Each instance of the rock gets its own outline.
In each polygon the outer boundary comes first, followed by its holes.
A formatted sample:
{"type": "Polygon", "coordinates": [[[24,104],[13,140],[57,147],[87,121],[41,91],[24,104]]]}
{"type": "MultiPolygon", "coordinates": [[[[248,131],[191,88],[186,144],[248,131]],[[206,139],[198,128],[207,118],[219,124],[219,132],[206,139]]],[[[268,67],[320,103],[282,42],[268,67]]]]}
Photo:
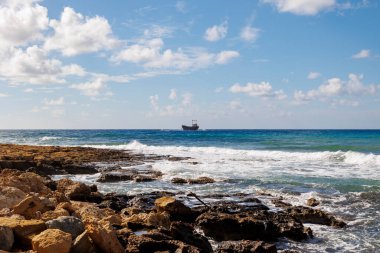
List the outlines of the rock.
{"type": "Polygon", "coordinates": [[[48,211],[42,214],[41,219],[45,221],[47,221],[51,220],[56,219],[63,216],[69,216],[70,214],[66,209],[60,208],[56,208],[56,209],[52,211],[48,211]]]}
{"type": "Polygon", "coordinates": [[[96,251],[92,242],[90,238],[87,233],[88,232],[83,232],[82,234],[77,237],[76,238],[73,243],[70,253],[95,253],[96,251]]]}
{"type": "Polygon", "coordinates": [[[33,238],[32,240],[32,244],[33,250],[37,251],[39,253],[69,253],[71,247],[72,239],[70,234],[62,231],[58,229],[47,229],[33,238]]]}
{"type": "Polygon", "coordinates": [[[41,215],[39,214],[43,212],[48,211],[48,207],[44,205],[43,204],[40,198],[36,196],[29,196],[23,200],[13,208],[13,212],[14,214],[18,214],[23,216],[27,219],[34,219],[41,215]],[[37,213],[38,211],[39,213],[38,215],[37,213]]]}
{"type": "Polygon", "coordinates": [[[207,239],[207,238],[203,236],[196,232],[195,231],[193,227],[189,224],[181,222],[172,222],[170,226],[170,231],[171,235],[174,239],[179,240],[186,243],[187,244],[192,245],[202,250],[202,252],[213,252],[211,245],[207,239]]]}
{"type": "Polygon", "coordinates": [[[85,184],[84,183],[74,182],[72,180],[68,179],[62,179],[57,182],[57,191],[64,193],[67,197],[71,200],[85,201],[91,194],[91,188],[85,184]]]}
{"type": "Polygon", "coordinates": [[[156,180],[157,179],[151,176],[143,175],[136,175],[138,176],[134,177],[134,181],[137,182],[148,182],[156,180]]]}
{"type": "Polygon", "coordinates": [[[320,201],[316,200],[318,199],[313,198],[309,198],[306,202],[307,205],[313,207],[314,207],[320,204],[320,201]]]}
{"type": "Polygon", "coordinates": [[[21,244],[25,245],[30,246],[31,242],[31,238],[35,235],[41,232],[46,229],[46,227],[45,223],[41,220],[23,220],[6,217],[0,217],[0,224],[3,226],[9,227],[13,230],[15,237],[21,244]]]}
{"type": "Polygon", "coordinates": [[[286,210],[289,214],[297,219],[301,220],[304,223],[308,223],[324,225],[331,226],[339,228],[345,227],[346,223],[342,221],[337,219],[333,216],[321,210],[315,209],[309,207],[299,206],[294,206],[296,207],[291,207],[286,209],[286,210]]]}
{"type": "Polygon", "coordinates": [[[104,252],[115,253],[120,253],[124,252],[124,250],[122,246],[118,240],[116,234],[114,230],[109,222],[104,222],[93,220],[95,221],[87,222],[85,225],[87,231],[90,237],[94,243],[98,248],[104,252]]]}
{"type": "Polygon", "coordinates": [[[28,172],[24,173],[16,170],[3,169],[0,173],[0,186],[8,186],[17,188],[26,193],[34,192],[43,195],[51,194],[51,190],[44,184],[44,179],[40,176],[34,173],[28,172]]]}
{"type": "Polygon", "coordinates": [[[214,179],[207,177],[198,177],[200,178],[193,179],[189,179],[188,182],[190,184],[203,184],[214,183],[215,181],[214,179]]]}
{"type": "Polygon", "coordinates": [[[13,230],[9,227],[0,225],[0,250],[9,251],[10,251],[13,245],[14,241],[14,237],[13,230]]]}
{"type": "Polygon", "coordinates": [[[183,184],[187,183],[187,180],[182,178],[174,177],[176,178],[172,178],[171,181],[173,184],[183,184]]]}
{"type": "Polygon", "coordinates": [[[15,187],[4,186],[0,186],[0,209],[3,208],[11,208],[15,205],[17,204],[26,197],[26,194],[22,191],[19,189],[15,187]]]}
{"type": "Polygon", "coordinates": [[[123,219],[122,225],[127,227],[134,231],[139,230],[145,228],[149,228],[156,227],[154,228],[163,227],[168,229],[170,226],[170,215],[166,212],[157,213],[155,212],[151,212],[148,214],[144,213],[140,213],[132,215],[123,219]]]}
{"type": "Polygon", "coordinates": [[[106,182],[114,182],[125,181],[129,181],[134,180],[134,175],[132,174],[118,174],[106,173],[102,173],[98,179],[97,178],[97,182],[105,183],[106,182]]]}
{"type": "Polygon", "coordinates": [[[169,213],[172,220],[175,220],[190,221],[193,219],[193,215],[190,208],[184,205],[184,204],[177,200],[173,197],[161,197],[155,201],[155,205],[158,212],[167,212],[169,213]]]}
{"type": "Polygon", "coordinates": [[[66,217],[62,217],[46,222],[46,226],[51,229],[58,229],[67,233],[71,234],[72,238],[74,239],[79,235],[83,233],[85,229],[83,224],[81,220],[75,217],[69,216],[64,216],[66,217]]]}
{"type": "Polygon", "coordinates": [[[261,241],[256,241],[243,240],[239,241],[225,241],[220,244],[219,245],[215,252],[216,253],[251,253],[249,252],[256,253],[276,253],[277,251],[276,246],[275,244],[271,244],[261,241]]]}

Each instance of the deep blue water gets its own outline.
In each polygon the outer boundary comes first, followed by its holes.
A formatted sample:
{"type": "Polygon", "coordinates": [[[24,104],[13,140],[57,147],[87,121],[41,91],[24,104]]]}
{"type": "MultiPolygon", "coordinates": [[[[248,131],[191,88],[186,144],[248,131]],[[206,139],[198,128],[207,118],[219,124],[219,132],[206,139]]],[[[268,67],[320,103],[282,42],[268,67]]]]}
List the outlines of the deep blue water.
{"type": "Polygon", "coordinates": [[[44,145],[115,145],[126,144],[134,140],[136,140],[146,145],[163,146],[168,146],[223,147],[236,149],[257,150],[305,151],[353,151],[367,153],[380,154],[380,130],[212,130],[190,131],[166,130],[0,130],[0,143],[10,143],[44,145]]]}

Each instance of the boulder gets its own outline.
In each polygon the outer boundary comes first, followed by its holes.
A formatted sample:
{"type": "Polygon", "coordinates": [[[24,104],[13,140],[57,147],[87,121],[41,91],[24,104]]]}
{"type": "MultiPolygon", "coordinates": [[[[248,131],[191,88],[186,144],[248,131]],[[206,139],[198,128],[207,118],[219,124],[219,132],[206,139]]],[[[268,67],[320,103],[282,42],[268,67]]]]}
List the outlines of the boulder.
{"type": "Polygon", "coordinates": [[[300,220],[304,223],[308,223],[324,225],[331,226],[339,228],[345,227],[346,223],[338,219],[324,211],[308,207],[300,206],[295,206],[293,207],[287,208],[286,211],[287,212],[293,217],[300,220]]]}
{"type": "Polygon", "coordinates": [[[161,197],[155,201],[155,205],[158,212],[165,212],[169,213],[172,220],[192,221],[193,217],[193,216],[190,208],[186,206],[181,202],[177,200],[173,197],[161,197]]]}
{"type": "Polygon", "coordinates": [[[97,182],[105,183],[106,182],[113,182],[126,181],[130,181],[134,179],[134,175],[132,174],[124,174],[106,173],[102,173],[98,179],[97,178],[97,182]]]}
{"type": "Polygon", "coordinates": [[[151,212],[149,213],[142,213],[134,214],[130,216],[123,218],[122,226],[126,226],[134,231],[145,228],[149,228],[156,227],[154,228],[163,227],[168,229],[170,226],[170,215],[166,212],[161,212],[159,213],[155,212],[151,212]]]}
{"type": "Polygon", "coordinates": [[[84,232],[77,237],[76,237],[73,243],[70,253],[95,253],[96,251],[92,242],[90,238],[87,233],[88,232],[84,232]]]}
{"type": "Polygon", "coordinates": [[[48,210],[48,206],[44,205],[40,198],[36,196],[29,196],[23,200],[15,206],[14,205],[13,212],[14,214],[18,214],[23,216],[27,219],[34,219],[39,217],[40,213],[44,212],[48,210]]]}
{"type": "Polygon", "coordinates": [[[43,195],[51,194],[51,190],[44,184],[44,179],[40,176],[34,173],[28,172],[22,172],[15,170],[4,169],[0,173],[0,186],[8,186],[17,188],[26,193],[34,192],[43,195]]]}
{"type": "Polygon", "coordinates": [[[0,225],[0,250],[9,251],[10,251],[13,245],[14,241],[14,237],[13,230],[9,227],[0,225]]]}
{"type": "Polygon", "coordinates": [[[198,177],[200,178],[193,179],[189,179],[188,182],[190,184],[203,184],[214,183],[215,181],[214,179],[207,177],[198,177]]]}
{"type": "Polygon", "coordinates": [[[0,209],[3,208],[11,208],[15,205],[17,204],[26,197],[26,194],[22,191],[19,189],[15,187],[4,186],[0,186],[0,209]]]}
{"type": "Polygon", "coordinates": [[[307,205],[313,207],[318,206],[320,203],[321,202],[314,198],[309,198],[306,202],[307,205]]]}
{"type": "Polygon", "coordinates": [[[215,252],[216,253],[276,253],[277,251],[276,246],[277,245],[268,243],[261,241],[256,241],[242,240],[240,241],[225,241],[218,245],[218,247],[215,252]]]}
{"type": "Polygon", "coordinates": [[[76,200],[83,201],[87,199],[91,194],[91,187],[83,183],[73,181],[65,178],[66,179],[62,179],[57,182],[57,191],[64,193],[70,200],[76,200]]]}
{"type": "Polygon", "coordinates": [[[30,246],[31,242],[31,238],[35,235],[41,232],[46,229],[46,227],[45,223],[41,220],[25,220],[17,219],[9,217],[0,217],[0,224],[3,226],[9,227],[13,230],[15,237],[21,244],[25,245],[30,246]]]}
{"type": "Polygon", "coordinates": [[[33,238],[32,241],[32,246],[33,250],[38,252],[39,253],[69,253],[71,247],[72,239],[70,234],[62,231],[58,229],[47,229],[33,238]]]}
{"type": "Polygon", "coordinates": [[[86,221],[85,226],[89,236],[97,247],[98,248],[104,252],[115,253],[120,253],[124,252],[124,249],[118,240],[118,239],[114,230],[109,222],[104,222],[95,220],[93,221],[86,221]]]}
{"type": "Polygon", "coordinates": [[[68,211],[66,209],[60,208],[56,208],[56,209],[52,211],[48,211],[42,214],[41,219],[45,221],[47,221],[51,220],[56,219],[63,216],[68,216],[70,215],[68,211]]]}
{"type": "Polygon", "coordinates": [[[46,226],[50,229],[58,229],[67,233],[71,234],[72,238],[74,239],[85,231],[84,225],[81,220],[75,217],[71,216],[65,216],[46,222],[46,226]]]}

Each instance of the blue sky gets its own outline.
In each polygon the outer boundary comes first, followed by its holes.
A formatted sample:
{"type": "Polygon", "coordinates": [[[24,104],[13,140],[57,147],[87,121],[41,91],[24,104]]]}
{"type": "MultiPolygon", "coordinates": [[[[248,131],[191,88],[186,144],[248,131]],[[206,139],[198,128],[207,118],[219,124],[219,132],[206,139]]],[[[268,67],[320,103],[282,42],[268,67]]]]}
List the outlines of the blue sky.
{"type": "Polygon", "coordinates": [[[372,0],[303,0],[175,1],[164,0],[156,1],[70,1],[0,0],[0,102],[1,128],[162,128],[177,129],[182,124],[197,118],[202,128],[380,128],[380,2],[372,0]]]}

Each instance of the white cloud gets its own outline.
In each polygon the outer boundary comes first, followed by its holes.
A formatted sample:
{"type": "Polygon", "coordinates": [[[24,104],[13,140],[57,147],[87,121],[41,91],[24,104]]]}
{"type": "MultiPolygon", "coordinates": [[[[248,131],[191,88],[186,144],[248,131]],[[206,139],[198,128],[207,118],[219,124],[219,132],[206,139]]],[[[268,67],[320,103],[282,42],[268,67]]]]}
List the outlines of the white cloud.
{"type": "Polygon", "coordinates": [[[321,74],[318,72],[310,72],[307,77],[308,79],[313,80],[319,78],[321,74]]]}
{"type": "Polygon", "coordinates": [[[219,25],[215,25],[206,29],[204,36],[204,39],[212,42],[220,40],[226,37],[228,30],[228,26],[227,21],[226,21],[219,25]]]}
{"type": "Polygon", "coordinates": [[[342,99],[334,99],[331,103],[332,106],[336,106],[340,105],[343,106],[347,106],[358,107],[359,106],[359,102],[358,101],[354,101],[342,99]]]}
{"type": "Polygon", "coordinates": [[[111,27],[106,19],[98,16],[92,17],[85,17],[81,14],[76,12],[71,7],[65,7],[61,15],[61,20],[51,20],[50,25],[54,30],[53,36],[46,39],[45,44],[45,48],[48,50],[59,50],[65,56],[72,56],[84,53],[96,52],[105,49],[109,49],[113,48],[118,44],[118,40],[113,37],[111,27]]]}
{"type": "Polygon", "coordinates": [[[61,98],[55,99],[57,100],[51,99],[50,100],[45,98],[43,101],[43,104],[47,106],[56,106],[63,105],[65,104],[64,99],[64,97],[59,97],[61,98]]]}
{"type": "Polygon", "coordinates": [[[41,84],[64,83],[66,82],[65,77],[69,75],[84,75],[85,72],[81,66],[75,64],[67,65],[63,65],[62,62],[56,59],[49,59],[46,51],[35,45],[25,49],[25,50],[19,48],[9,47],[5,49],[0,49],[0,76],[8,80],[14,84],[24,83],[31,84],[41,84]]]}
{"type": "Polygon", "coordinates": [[[361,59],[370,57],[370,50],[366,49],[364,49],[362,50],[356,54],[352,56],[352,58],[357,59],[361,59]]]}
{"type": "Polygon", "coordinates": [[[170,69],[186,70],[204,68],[214,64],[226,64],[232,59],[238,57],[239,53],[236,51],[222,51],[216,54],[208,52],[202,49],[196,48],[178,49],[174,51],[170,49],[164,49],[164,44],[163,40],[159,38],[148,40],[141,40],[139,43],[129,46],[109,59],[113,62],[118,63],[123,61],[141,64],[146,68],[161,69],[165,68],[170,69]]]}
{"type": "Polygon", "coordinates": [[[352,102],[346,102],[349,100],[341,99],[336,99],[337,97],[350,96],[374,95],[377,89],[376,89],[375,85],[364,85],[362,81],[363,77],[362,75],[357,75],[350,73],[347,81],[342,80],[339,78],[332,78],[327,80],[324,84],[320,85],[317,89],[313,89],[305,92],[301,91],[295,91],[293,95],[295,104],[302,104],[316,99],[330,101],[334,105],[347,105],[352,102]],[[346,101],[345,103],[338,101],[346,101]]]}
{"type": "Polygon", "coordinates": [[[159,97],[156,93],[156,95],[153,95],[149,97],[150,104],[151,104],[155,111],[158,111],[159,110],[159,106],[158,101],[159,101],[159,97]]]}
{"type": "Polygon", "coordinates": [[[144,30],[144,37],[147,38],[156,38],[169,37],[172,35],[174,28],[168,26],[164,26],[155,24],[144,30]]]}
{"type": "Polygon", "coordinates": [[[216,55],[216,58],[215,63],[220,64],[224,64],[228,63],[231,59],[236,58],[240,56],[239,52],[235,51],[223,51],[216,55]]]}
{"type": "Polygon", "coordinates": [[[82,92],[85,96],[94,97],[99,96],[104,89],[106,88],[106,84],[102,78],[96,78],[96,79],[90,82],[83,83],[71,85],[70,87],[74,89],[76,89],[82,92]]]}
{"type": "Polygon", "coordinates": [[[170,90],[169,99],[174,100],[177,98],[177,93],[175,89],[172,89],[170,90]]]}
{"type": "Polygon", "coordinates": [[[286,98],[286,94],[281,90],[273,90],[273,89],[270,83],[266,82],[262,82],[260,83],[248,83],[244,86],[242,86],[238,83],[237,83],[230,87],[230,92],[235,93],[243,93],[253,97],[265,97],[263,98],[273,97],[277,99],[284,99],[286,98]]]}
{"type": "Polygon", "coordinates": [[[42,38],[42,30],[46,29],[48,25],[47,8],[39,5],[37,0],[2,0],[0,3],[0,47],[10,45],[14,46],[24,44],[29,41],[42,38]]]}
{"type": "Polygon", "coordinates": [[[334,0],[261,0],[262,2],[271,4],[275,6],[279,12],[289,12],[298,15],[315,15],[322,11],[328,10],[333,8],[336,7],[336,1],[334,0]]]}
{"type": "Polygon", "coordinates": [[[256,41],[259,35],[260,31],[260,29],[252,27],[253,26],[248,25],[243,27],[240,33],[240,38],[248,42],[252,42],[256,41]]]}

